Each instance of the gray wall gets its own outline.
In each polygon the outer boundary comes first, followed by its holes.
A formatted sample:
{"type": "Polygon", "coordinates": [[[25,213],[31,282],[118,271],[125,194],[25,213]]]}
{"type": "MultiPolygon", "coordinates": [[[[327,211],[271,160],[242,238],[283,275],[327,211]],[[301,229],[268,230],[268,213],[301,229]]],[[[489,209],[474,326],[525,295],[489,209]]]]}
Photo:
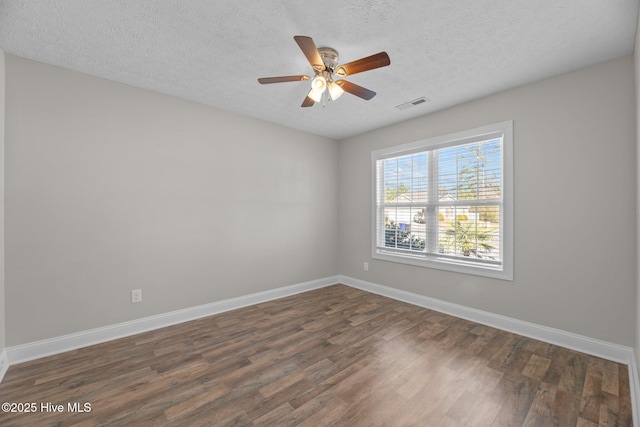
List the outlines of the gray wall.
{"type": "Polygon", "coordinates": [[[635,232],[636,228],[635,141],[634,82],[632,57],[628,56],[504,92],[343,141],[339,145],[340,272],[345,275],[514,318],[628,346],[635,343],[635,232]],[[514,282],[503,281],[370,259],[370,151],[377,149],[511,119],[514,120],[515,251],[514,282]],[[363,261],[369,261],[369,272],[363,271],[363,261]]]}
{"type": "Polygon", "coordinates": [[[182,100],[6,55],[6,345],[16,345],[337,274],[337,273],[624,345],[636,344],[636,150],[633,58],[627,57],[531,84],[339,142],[302,133],[182,100]],[[515,122],[515,281],[508,282],[370,259],[370,150],[511,119],[515,122]],[[143,288],[143,304],[129,304],[130,289],[143,288]],[[369,261],[370,272],[362,271],[362,261],[369,261]]]}
{"type": "Polygon", "coordinates": [[[334,275],[337,271],[337,142],[189,102],[6,54],[6,254],[7,346],[16,345],[334,275]],[[143,303],[130,304],[130,289],[143,289],[143,303]]]}

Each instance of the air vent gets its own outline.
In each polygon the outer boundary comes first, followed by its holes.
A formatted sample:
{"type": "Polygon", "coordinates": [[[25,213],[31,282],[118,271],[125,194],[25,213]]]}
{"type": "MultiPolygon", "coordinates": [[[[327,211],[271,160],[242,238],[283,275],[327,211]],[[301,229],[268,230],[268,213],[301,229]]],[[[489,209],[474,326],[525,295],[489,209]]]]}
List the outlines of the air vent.
{"type": "Polygon", "coordinates": [[[425,103],[429,101],[429,99],[425,97],[421,97],[402,104],[395,106],[400,110],[404,110],[421,104],[425,103]]]}

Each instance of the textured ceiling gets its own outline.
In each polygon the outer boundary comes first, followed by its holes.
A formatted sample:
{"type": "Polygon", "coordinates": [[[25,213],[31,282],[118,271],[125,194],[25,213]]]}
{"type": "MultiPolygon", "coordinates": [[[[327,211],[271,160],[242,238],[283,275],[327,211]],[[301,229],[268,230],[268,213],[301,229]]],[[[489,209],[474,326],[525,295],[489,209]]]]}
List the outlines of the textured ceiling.
{"type": "Polygon", "coordinates": [[[342,139],[526,83],[633,53],[639,0],[405,0],[327,0],[322,2],[246,0],[0,0],[0,47],[8,53],[200,102],[214,107],[336,139],[342,139]],[[298,34],[312,37],[318,47],[327,46],[338,50],[342,64],[382,51],[388,52],[392,65],[345,78],[378,93],[370,102],[345,93],[339,100],[306,108],[299,107],[309,90],[309,81],[266,85],[257,84],[258,77],[312,73],[311,68],[292,37],[298,34]],[[431,101],[402,111],[394,107],[423,96],[431,101]]]}

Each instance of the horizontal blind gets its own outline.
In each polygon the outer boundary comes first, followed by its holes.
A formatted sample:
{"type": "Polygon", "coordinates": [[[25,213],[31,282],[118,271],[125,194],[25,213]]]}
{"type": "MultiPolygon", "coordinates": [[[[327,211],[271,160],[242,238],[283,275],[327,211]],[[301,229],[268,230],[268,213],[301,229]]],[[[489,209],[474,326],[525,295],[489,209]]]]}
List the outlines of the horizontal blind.
{"type": "Polygon", "coordinates": [[[457,144],[448,143],[431,150],[413,151],[407,154],[382,158],[376,161],[376,171],[378,178],[376,193],[376,241],[380,250],[416,257],[425,256],[479,263],[501,264],[502,258],[501,236],[503,209],[503,138],[492,133],[489,137],[468,139],[457,144]]]}

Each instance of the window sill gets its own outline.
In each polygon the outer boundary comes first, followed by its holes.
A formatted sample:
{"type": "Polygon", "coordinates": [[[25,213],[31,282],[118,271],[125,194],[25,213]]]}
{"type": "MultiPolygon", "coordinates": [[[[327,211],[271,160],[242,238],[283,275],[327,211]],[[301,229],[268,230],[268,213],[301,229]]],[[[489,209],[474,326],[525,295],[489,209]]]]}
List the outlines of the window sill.
{"type": "Polygon", "coordinates": [[[390,252],[377,248],[372,252],[372,258],[375,259],[404,264],[455,272],[498,279],[502,280],[513,281],[513,273],[505,271],[502,265],[498,266],[494,265],[477,263],[437,257],[428,258],[423,255],[414,255],[410,254],[390,252]]]}

